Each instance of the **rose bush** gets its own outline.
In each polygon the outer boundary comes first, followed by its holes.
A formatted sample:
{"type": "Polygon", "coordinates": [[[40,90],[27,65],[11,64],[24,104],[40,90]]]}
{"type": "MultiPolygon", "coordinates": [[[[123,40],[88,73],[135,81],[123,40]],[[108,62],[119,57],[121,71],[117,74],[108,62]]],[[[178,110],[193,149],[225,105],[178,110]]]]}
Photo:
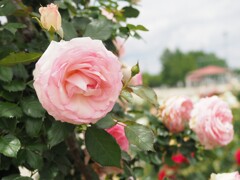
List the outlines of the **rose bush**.
{"type": "Polygon", "coordinates": [[[172,97],[168,99],[161,105],[160,110],[160,118],[161,118],[163,122],[170,131],[176,133],[183,131],[186,123],[187,123],[190,118],[190,114],[193,107],[193,103],[192,102],[189,98],[183,97],[172,97]]]}
{"type": "Polygon", "coordinates": [[[70,41],[52,42],[37,63],[34,72],[34,87],[37,93],[39,100],[44,108],[57,120],[58,120],[75,124],[94,123],[104,116],[110,111],[117,100],[122,87],[121,78],[122,80],[121,66],[116,56],[105,48],[101,41],[95,40],[88,38],[75,38],[70,41]]]}
{"type": "Polygon", "coordinates": [[[217,146],[221,146],[226,145],[232,141],[234,132],[233,130],[232,119],[232,114],[230,109],[226,103],[216,96],[212,96],[212,97],[203,98],[197,103],[195,105],[191,115],[192,116],[190,122],[190,127],[196,134],[201,144],[205,146],[206,149],[211,149],[217,146]]]}

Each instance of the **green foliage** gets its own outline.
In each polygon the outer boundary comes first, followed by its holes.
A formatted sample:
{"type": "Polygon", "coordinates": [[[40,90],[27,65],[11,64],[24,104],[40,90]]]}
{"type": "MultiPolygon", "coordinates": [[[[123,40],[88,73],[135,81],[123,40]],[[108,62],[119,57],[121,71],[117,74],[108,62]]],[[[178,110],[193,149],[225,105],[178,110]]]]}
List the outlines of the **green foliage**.
{"type": "Polygon", "coordinates": [[[7,66],[9,66],[21,63],[27,63],[35,61],[41,56],[41,53],[30,53],[21,52],[17,53],[12,53],[6,57],[1,60],[0,61],[0,65],[7,66]]]}
{"type": "Polygon", "coordinates": [[[12,118],[15,117],[22,117],[22,113],[23,115],[21,108],[16,104],[5,102],[0,102],[0,117],[12,118]]]}
{"type": "Polygon", "coordinates": [[[0,152],[6,156],[9,157],[15,157],[17,156],[17,152],[18,152],[21,146],[21,144],[19,140],[19,139],[12,135],[8,134],[9,135],[6,135],[2,137],[0,137],[0,152]]]}
{"type": "Polygon", "coordinates": [[[149,88],[150,87],[141,86],[137,86],[135,87],[131,87],[131,88],[133,92],[134,93],[145,100],[157,107],[158,107],[159,104],[158,103],[157,96],[153,89],[149,88]]]}
{"type": "Polygon", "coordinates": [[[48,144],[50,148],[56,145],[61,142],[72,132],[73,132],[74,128],[74,126],[70,124],[66,123],[58,122],[54,122],[51,127],[52,128],[48,129],[47,134],[48,140],[48,144]]]}
{"type": "Polygon", "coordinates": [[[129,125],[125,127],[125,132],[130,144],[134,145],[141,150],[146,151],[154,150],[153,149],[153,145],[154,137],[152,131],[146,127],[142,125],[138,124],[133,124],[135,125],[129,125]]]}
{"type": "Polygon", "coordinates": [[[93,127],[89,127],[86,132],[85,139],[86,147],[92,159],[104,166],[112,166],[121,167],[120,165],[121,151],[119,146],[114,138],[104,130],[93,127]]]}
{"type": "Polygon", "coordinates": [[[86,37],[92,37],[90,38],[96,39],[103,40],[103,41],[108,39],[110,38],[113,31],[113,25],[111,21],[107,20],[103,20],[99,19],[101,20],[95,20],[88,24],[86,27],[85,33],[82,35],[86,37]]]}
{"type": "Polygon", "coordinates": [[[162,83],[161,76],[160,74],[154,75],[152,75],[148,73],[143,73],[143,84],[148,86],[151,87],[159,87],[162,83]]]}
{"type": "Polygon", "coordinates": [[[115,125],[116,123],[113,119],[111,115],[109,114],[107,115],[103,118],[101,119],[95,124],[98,128],[105,129],[109,128],[115,125]]]}

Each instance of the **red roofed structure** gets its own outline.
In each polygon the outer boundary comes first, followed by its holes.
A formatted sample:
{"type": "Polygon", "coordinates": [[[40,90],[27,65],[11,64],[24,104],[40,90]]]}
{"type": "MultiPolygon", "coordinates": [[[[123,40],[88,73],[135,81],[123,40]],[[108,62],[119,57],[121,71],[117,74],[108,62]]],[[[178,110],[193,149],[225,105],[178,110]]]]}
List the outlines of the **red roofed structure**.
{"type": "Polygon", "coordinates": [[[231,75],[230,71],[226,68],[215,66],[208,66],[200,69],[198,69],[189,73],[186,77],[186,85],[189,86],[197,86],[204,85],[217,84],[226,83],[228,82],[231,75]]]}

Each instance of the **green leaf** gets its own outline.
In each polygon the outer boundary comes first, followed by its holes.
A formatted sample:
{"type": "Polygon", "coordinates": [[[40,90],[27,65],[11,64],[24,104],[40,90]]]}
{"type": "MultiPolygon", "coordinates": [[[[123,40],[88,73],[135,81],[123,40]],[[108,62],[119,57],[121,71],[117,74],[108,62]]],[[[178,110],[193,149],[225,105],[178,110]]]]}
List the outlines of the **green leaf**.
{"type": "Polygon", "coordinates": [[[26,126],[26,131],[29,136],[32,137],[36,137],[38,136],[40,131],[42,127],[43,122],[41,121],[43,120],[39,119],[27,118],[25,121],[26,125],[25,128],[26,126]]]}
{"type": "Polygon", "coordinates": [[[109,39],[111,36],[113,30],[113,26],[111,21],[107,20],[93,20],[92,22],[87,25],[85,32],[83,35],[85,37],[90,37],[94,39],[105,40],[109,39]]]}
{"type": "Polygon", "coordinates": [[[89,127],[86,132],[85,137],[85,141],[86,147],[90,155],[93,160],[99,163],[103,166],[113,166],[120,167],[121,151],[119,146],[114,138],[104,130],[103,129],[99,129],[95,127],[89,127]]]}
{"type": "Polygon", "coordinates": [[[19,139],[12,135],[8,134],[8,135],[1,137],[0,138],[0,152],[6,156],[9,157],[15,157],[17,156],[17,152],[18,152],[21,146],[21,144],[19,140],[19,139]]]}
{"type": "Polygon", "coordinates": [[[79,31],[84,32],[88,24],[91,22],[89,18],[83,17],[77,17],[73,19],[73,24],[76,29],[77,30],[81,30],[79,31]]]}
{"type": "Polygon", "coordinates": [[[142,25],[137,25],[136,28],[136,30],[147,31],[149,31],[147,28],[142,25]]]}
{"type": "Polygon", "coordinates": [[[14,92],[23,91],[26,87],[26,85],[24,81],[16,80],[12,81],[10,83],[3,85],[3,88],[8,91],[10,92],[14,92]]]}
{"type": "Polygon", "coordinates": [[[51,127],[48,131],[47,133],[48,139],[48,144],[50,147],[50,148],[54,146],[63,141],[65,137],[69,135],[69,133],[73,132],[74,128],[74,126],[70,124],[67,123],[57,122],[58,121],[54,122],[53,123],[51,127]]]}
{"type": "Polygon", "coordinates": [[[35,118],[39,118],[44,117],[45,113],[45,111],[42,106],[38,100],[38,99],[33,96],[29,96],[31,97],[27,97],[23,99],[22,98],[21,105],[22,109],[25,114],[31,117],[35,118]]]}
{"type": "Polygon", "coordinates": [[[19,94],[15,92],[10,92],[3,90],[4,91],[0,91],[0,97],[8,101],[15,101],[15,98],[16,100],[19,96],[19,94]]]}
{"type": "Polygon", "coordinates": [[[21,117],[22,115],[22,111],[20,107],[19,108],[17,104],[16,104],[5,102],[0,102],[0,117],[12,118],[15,117],[21,117]]]}
{"type": "Polygon", "coordinates": [[[14,118],[10,119],[5,119],[1,118],[0,123],[0,129],[6,130],[11,132],[15,132],[14,131],[16,128],[17,123],[17,119],[14,118]]]}
{"type": "Polygon", "coordinates": [[[13,67],[13,72],[14,76],[22,79],[25,80],[29,77],[28,73],[24,65],[22,64],[18,64],[14,66],[13,67]]]}
{"type": "Polygon", "coordinates": [[[158,101],[157,96],[154,90],[148,87],[142,86],[134,86],[136,87],[131,87],[132,91],[133,89],[133,93],[134,93],[145,100],[157,107],[159,106],[159,105],[158,101]]]}
{"type": "Polygon", "coordinates": [[[41,155],[29,150],[26,150],[26,160],[29,165],[34,169],[40,169],[43,165],[43,160],[41,156],[41,155]]]}
{"type": "Polygon", "coordinates": [[[5,82],[10,82],[12,80],[13,74],[12,69],[8,67],[1,67],[0,65],[0,80],[1,80],[5,82]]]}
{"type": "Polygon", "coordinates": [[[140,149],[145,151],[152,150],[153,150],[153,145],[154,139],[153,132],[148,128],[144,126],[139,124],[134,124],[136,125],[129,125],[125,127],[125,132],[126,136],[129,141],[129,143],[134,145],[138,147],[140,149]]]}
{"type": "Polygon", "coordinates": [[[40,58],[40,55],[41,57],[42,53],[31,53],[19,52],[17,53],[12,53],[1,60],[0,61],[0,65],[6,66],[10,66],[21,63],[28,63],[33,62],[40,58]]]}
{"type": "Polygon", "coordinates": [[[106,129],[111,127],[115,125],[116,123],[113,119],[110,114],[107,114],[104,118],[101,119],[95,124],[98,128],[102,129],[106,129]]]}
{"type": "Polygon", "coordinates": [[[71,40],[73,38],[77,37],[78,35],[74,27],[72,22],[66,21],[68,20],[63,19],[62,26],[64,33],[64,39],[67,40],[71,40]]]}
{"type": "Polygon", "coordinates": [[[0,16],[7,16],[12,14],[16,11],[16,7],[13,3],[12,1],[6,0],[2,0],[0,3],[0,16]]]}
{"type": "Polygon", "coordinates": [[[139,15],[139,11],[131,6],[127,6],[129,7],[125,7],[121,10],[123,10],[123,15],[128,18],[134,18],[138,16],[139,15]]]}
{"type": "Polygon", "coordinates": [[[122,93],[119,95],[130,103],[133,102],[133,98],[132,94],[128,91],[124,89],[120,92],[122,93]]]}
{"type": "Polygon", "coordinates": [[[9,31],[14,35],[15,35],[16,31],[21,28],[25,28],[26,26],[26,25],[19,23],[8,23],[4,25],[3,28],[9,31]]]}

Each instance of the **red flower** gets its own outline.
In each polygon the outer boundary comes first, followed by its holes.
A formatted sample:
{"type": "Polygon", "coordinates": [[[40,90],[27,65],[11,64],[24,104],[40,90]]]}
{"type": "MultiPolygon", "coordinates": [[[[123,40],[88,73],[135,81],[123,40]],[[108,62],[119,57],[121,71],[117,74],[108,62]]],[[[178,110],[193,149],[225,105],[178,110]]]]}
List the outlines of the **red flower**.
{"type": "Polygon", "coordinates": [[[166,176],[166,172],[163,168],[160,172],[159,170],[158,176],[158,180],[164,180],[164,179],[166,176]]]}
{"type": "Polygon", "coordinates": [[[176,176],[175,176],[177,172],[178,168],[175,166],[169,167],[171,166],[164,165],[161,169],[158,174],[158,180],[164,180],[166,178],[170,178],[168,179],[175,180],[176,178],[176,176]]]}
{"type": "Polygon", "coordinates": [[[236,150],[235,155],[235,159],[237,164],[240,165],[240,148],[236,150]]]}
{"type": "Polygon", "coordinates": [[[179,153],[177,154],[176,154],[172,156],[172,160],[177,164],[188,163],[188,159],[185,157],[180,153],[179,153]]]}

